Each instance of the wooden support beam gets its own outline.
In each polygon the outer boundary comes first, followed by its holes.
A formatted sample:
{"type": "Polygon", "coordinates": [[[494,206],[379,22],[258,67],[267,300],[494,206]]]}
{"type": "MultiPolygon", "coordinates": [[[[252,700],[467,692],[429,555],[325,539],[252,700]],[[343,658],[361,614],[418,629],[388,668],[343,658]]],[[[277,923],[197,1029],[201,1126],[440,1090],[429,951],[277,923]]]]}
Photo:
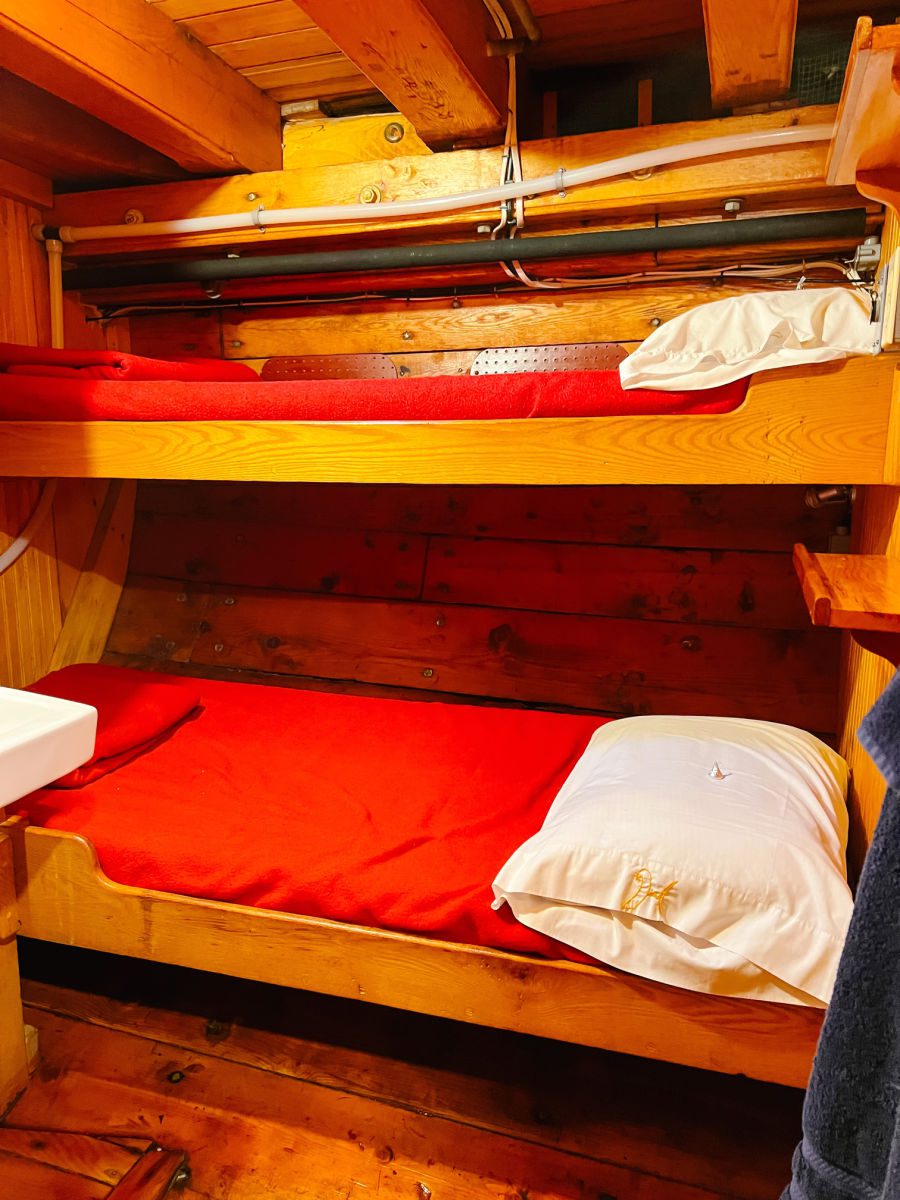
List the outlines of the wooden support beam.
{"type": "Polygon", "coordinates": [[[451,5],[433,0],[297,0],[301,8],[335,42],[340,49],[411,122],[424,141],[433,146],[467,142],[488,143],[499,139],[505,125],[506,61],[486,55],[486,46],[493,32],[482,0],[457,0],[451,5]]]}
{"type": "Polygon", "coordinates": [[[53,200],[52,184],[49,180],[25,168],[0,158],[0,195],[39,208],[49,208],[53,200]]]}
{"type": "Polygon", "coordinates": [[[281,162],[280,114],[277,105],[216,57],[180,31],[168,17],[143,0],[105,0],[101,8],[85,0],[5,0],[0,10],[0,66],[82,109],[191,170],[202,172],[275,169],[281,162]]]}
{"type": "MultiPolygon", "coordinates": [[[[384,202],[455,193],[489,186],[499,179],[501,149],[490,148],[267,173],[222,180],[207,180],[71,194],[57,198],[51,220],[56,224],[78,226],[121,223],[128,208],[138,209],[148,222],[249,210],[261,201],[267,208],[356,203],[365,187],[378,187],[384,202]]],[[[637,180],[630,175],[534,198],[526,203],[530,227],[536,232],[590,222],[593,226],[643,213],[721,214],[723,201],[731,195],[743,196],[747,213],[787,203],[795,210],[811,203],[828,207],[857,201],[853,191],[842,196],[824,185],[825,142],[772,149],[656,169],[648,178],[637,180]]],[[[563,163],[572,168],[665,145],[746,132],[833,121],[835,106],[813,106],[748,116],[653,126],[522,143],[522,159],[526,179],[554,172],[563,163]]],[[[173,240],[179,247],[270,245],[314,233],[317,240],[391,232],[421,242],[447,237],[472,237],[478,224],[496,219],[496,207],[397,220],[379,217],[379,203],[372,203],[372,216],[364,225],[270,226],[264,235],[253,229],[183,236],[173,240]]],[[[67,246],[67,258],[161,249],[172,241],[131,239],[67,246]]]]}
{"type": "Polygon", "coordinates": [[[132,480],[112,480],[96,523],[93,536],[51,660],[51,671],[74,663],[98,661],[103,651],[117,609],[128,562],[134,516],[136,485],[132,480]]]}
{"type": "Polygon", "coordinates": [[[78,108],[8,72],[0,70],[0,110],[4,114],[0,126],[0,157],[63,184],[93,183],[104,186],[115,181],[153,182],[179,179],[184,173],[177,164],[78,108]]]}
{"type": "Polygon", "coordinates": [[[717,109],[770,101],[784,95],[790,86],[798,0],[752,0],[748,3],[735,4],[733,0],[703,0],[703,8],[713,107],[717,109]]]}

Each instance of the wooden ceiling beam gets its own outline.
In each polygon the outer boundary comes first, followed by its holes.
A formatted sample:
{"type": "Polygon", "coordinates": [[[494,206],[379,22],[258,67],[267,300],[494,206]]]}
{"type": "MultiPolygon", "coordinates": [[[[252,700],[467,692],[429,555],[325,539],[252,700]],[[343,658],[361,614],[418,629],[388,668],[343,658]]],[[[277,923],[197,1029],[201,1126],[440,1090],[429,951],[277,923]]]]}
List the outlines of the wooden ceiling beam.
{"type": "Polygon", "coordinates": [[[487,42],[495,35],[482,0],[394,0],[297,0],[300,8],[321,28],[350,60],[412,123],[420,137],[432,147],[466,143],[487,144],[500,139],[505,125],[506,60],[487,55],[487,42]]]}
{"type": "Polygon", "coordinates": [[[120,180],[155,182],[176,180],[185,174],[177,164],[101,121],[7,71],[0,70],[0,111],[4,115],[0,127],[0,156],[21,166],[68,185],[94,182],[97,186],[120,180]]]}
{"type": "Polygon", "coordinates": [[[277,169],[281,156],[280,117],[277,105],[241,76],[179,30],[167,16],[142,0],[104,0],[101,6],[87,0],[6,0],[0,7],[0,66],[78,107],[192,171],[205,173],[277,169]]]}
{"type": "Polygon", "coordinates": [[[0,159],[0,195],[15,200],[40,208],[49,208],[53,201],[52,185],[49,180],[16,164],[0,159]]]}
{"type": "Polygon", "coordinates": [[[790,87],[798,0],[746,0],[742,5],[730,0],[702,0],[713,108],[720,109],[771,101],[785,95],[790,87]]]}

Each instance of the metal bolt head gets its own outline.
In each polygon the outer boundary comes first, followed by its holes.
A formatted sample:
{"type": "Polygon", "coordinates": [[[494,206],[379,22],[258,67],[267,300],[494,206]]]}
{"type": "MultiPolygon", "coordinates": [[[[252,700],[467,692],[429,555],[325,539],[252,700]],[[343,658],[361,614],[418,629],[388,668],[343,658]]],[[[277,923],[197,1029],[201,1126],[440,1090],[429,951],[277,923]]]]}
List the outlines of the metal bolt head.
{"type": "Polygon", "coordinates": [[[650,318],[649,323],[652,328],[657,328],[661,325],[662,321],[658,316],[653,316],[655,317],[650,318]]]}
{"type": "Polygon", "coordinates": [[[741,211],[744,199],[732,197],[725,200],[723,206],[724,212],[731,214],[736,214],[741,211]]]}
{"type": "Polygon", "coordinates": [[[404,330],[401,335],[403,340],[406,341],[412,340],[412,332],[408,330],[404,330]]]}
{"type": "Polygon", "coordinates": [[[214,645],[214,650],[218,653],[224,652],[224,644],[220,642],[214,645]]]}
{"type": "Polygon", "coordinates": [[[243,343],[239,340],[232,340],[230,343],[231,348],[237,349],[242,347],[243,343]]]}
{"type": "Polygon", "coordinates": [[[369,185],[360,190],[359,196],[359,202],[365,204],[373,204],[379,202],[382,194],[380,188],[374,185],[369,185]]]}
{"type": "Polygon", "coordinates": [[[183,592],[176,594],[176,601],[182,603],[187,601],[187,594],[183,592]]]}
{"type": "Polygon", "coordinates": [[[427,667],[422,669],[421,673],[422,677],[427,678],[432,678],[434,675],[434,671],[431,667],[427,667]]]}
{"type": "Polygon", "coordinates": [[[139,224],[144,222],[144,215],[140,210],[133,208],[126,210],[124,217],[124,223],[127,225],[139,224]]]}
{"type": "Polygon", "coordinates": [[[246,194],[246,200],[249,202],[253,202],[259,199],[258,193],[253,192],[249,192],[251,193],[246,194]]]}
{"type": "Polygon", "coordinates": [[[385,127],[383,133],[385,140],[390,143],[395,144],[403,140],[405,134],[405,130],[402,124],[396,121],[391,121],[385,127]]]}
{"type": "Polygon", "coordinates": [[[490,234],[493,227],[487,223],[483,223],[476,226],[476,232],[480,234],[490,234]]]}
{"type": "Polygon", "coordinates": [[[234,597],[228,597],[224,598],[224,604],[227,606],[233,606],[236,602],[234,597]]]}

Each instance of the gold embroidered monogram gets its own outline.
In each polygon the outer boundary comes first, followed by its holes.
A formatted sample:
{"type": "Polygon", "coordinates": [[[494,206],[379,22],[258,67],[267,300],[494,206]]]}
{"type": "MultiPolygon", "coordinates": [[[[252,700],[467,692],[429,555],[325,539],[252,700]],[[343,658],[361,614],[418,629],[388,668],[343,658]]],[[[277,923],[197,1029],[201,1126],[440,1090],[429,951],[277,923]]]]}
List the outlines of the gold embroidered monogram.
{"type": "Polygon", "coordinates": [[[665,920],[665,909],[668,901],[677,885],[678,880],[673,880],[664,887],[655,888],[651,872],[644,867],[634,874],[633,879],[638,886],[634,892],[622,906],[622,912],[635,913],[645,901],[655,902],[657,915],[661,920],[665,920]]]}

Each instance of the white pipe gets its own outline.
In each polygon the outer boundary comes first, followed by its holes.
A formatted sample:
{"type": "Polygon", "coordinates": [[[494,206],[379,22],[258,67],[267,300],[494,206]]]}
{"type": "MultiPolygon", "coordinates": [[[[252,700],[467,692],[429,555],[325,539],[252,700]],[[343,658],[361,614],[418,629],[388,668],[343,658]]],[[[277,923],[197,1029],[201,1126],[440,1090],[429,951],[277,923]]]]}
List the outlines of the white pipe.
{"type": "Polygon", "coordinates": [[[62,266],[63,242],[58,239],[47,239],[45,243],[48,262],[51,341],[51,348],[60,349],[64,347],[64,312],[62,266]]]}
{"type": "Polygon", "coordinates": [[[58,236],[66,243],[115,239],[184,235],[239,229],[284,225],[366,221],[382,218],[437,214],[498,204],[506,200],[557,191],[622,175],[696,159],[831,139],[833,126],[818,124],[737,134],[662,147],[570,170],[561,168],[554,173],[529,180],[515,181],[489,188],[452,195],[378,204],[354,204],[266,210],[261,205],[249,212],[153,222],[87,227],[61,226],[58,236]]]}
{"type": "Polygon", "coordinates": [[[49,512],[57,489],[57,479],[48,479],[44,484],[40,495],[31,515],[19,535],[0,556],[0,575],[2,575],[18,561],[29,547],[49,512]]]}

